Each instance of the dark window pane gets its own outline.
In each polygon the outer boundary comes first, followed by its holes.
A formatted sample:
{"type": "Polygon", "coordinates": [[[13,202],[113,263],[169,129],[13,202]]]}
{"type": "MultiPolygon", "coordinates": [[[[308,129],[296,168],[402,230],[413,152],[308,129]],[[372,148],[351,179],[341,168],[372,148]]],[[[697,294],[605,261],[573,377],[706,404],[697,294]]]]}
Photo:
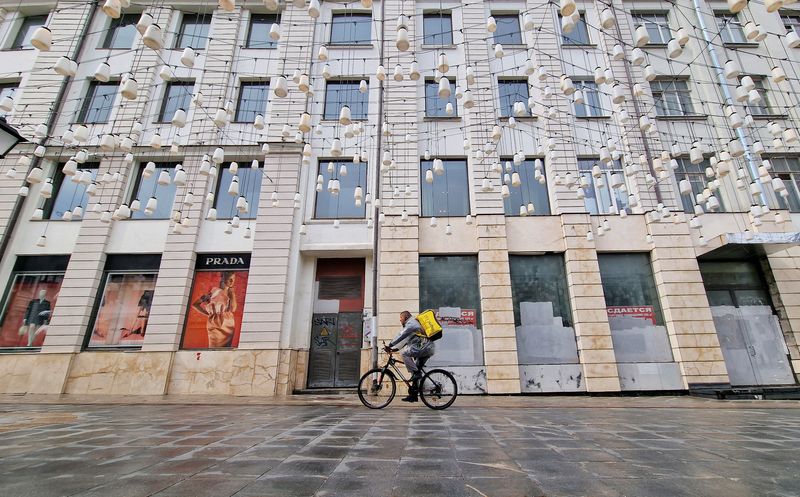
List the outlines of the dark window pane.
{"type": "MultiPolygon", "coordinates": [[[[0,320],[0,348],[35,347],[41,347],[45,339],[52,312],[57,304],[57,299],[64,276],[64,269],[58,270],[52,267],[38,267],[26,273],[17,272],[13,273],[2,307],[2,320],[0,320]]],[[[31,257],[30,263],[43,264],[48,257],[31,257]]]]}
{"type": "Polygon", "coordinates": [[[171,121],[176,110],[181,109],[188,111],[192,95],[194,91],[194,83],[190,82],[175,82],[167,84],[165,91],[164,98],[159,116],[159,122],[167,122],[171,121]]]}
{"type": "Polygon", "coordinates": [[[605,115],[605,111],[602,106],[598,89],[596,83],[593,81],[580,81],[575,81],[576,87],[582,91],[584,95],[584,104],[574,104],[575,114],[578,117],[599,117],[605,115]]]}
{"type": "Polygon", "coordinates": [[[457,116],[457,107],[455,93],[451,92],[451,96],[445,99],[439,97],[438,92],[438,83],[432,80],[426,80],[425,85],[425,113],[426,117],[453,117],[457,116]],[[447,115],[446,108],[447,103],[453,103],[453,115],[447,115]]]}
{"type": "Polygon", "coordinates": [[[28,16],[22,19],[21,24],[11,48],[13,49],[28,48],[33,47],[30,43],[33,34],[38,27],[45,25],[48,17],[47,15],[43,15],[39,16],[28,16]]]}
{"type": "Polygon", "coordinates": [[[139,14],[125,14],[116,19],[112,19],[106,34],[102,47],[108,49],[131,49],[135,40],[136,34],[136,24],[139,18],[139,14]]]}
{"type": "MultiPolygon", "coordinates": [[[[675,172],[675,177],[677,181],[688,179],[692,188],[692,195],[681,195],[682,204],[685,213],[693,214],[697,195],[702,193],[707,188],[708,180],[705,174],[705,169],[711,164],[706,160],[696,165],[685,158],[677,158],[678,166],[675,172]]],[[[720,194],[714,194],[720,205],[719,212],[724,212],[726,209],[720,194]]]]}
{"type": "Polygon", "coordinates": [[[253,123],[257,114],[265,115],[269,88],[269,82],[242,82],[241,85],[236,111],[235,121],[253,123]]]}
{"type": "Polygon", "coordinates": [[[89,171],[94,182],[97,178],[98,168],[98,164],[81,164],[77,174],[73,176],[65,176],[61,171],[63,164],[59,164],[56,174],[54,176],[54,193],[52,197],[46,201],[43,208],[45,215],[48,219],[60,220],[65,212],[71,211],[78,206],[82,207],[85,214],[89,199],[86,193],[86,185],[74,181],[81,177],[82,171],[89,171]]]}
{"type": "MultiPolygon", "coordinates": [[[[535,176],[535,161],[524,161],[518,166],[513,164],[513,161],[509,160],[504,164],[510,164],[514,171],[518,172],[521,178],[522,183],[520,187],[515,187],[509,184],[510,196],[504,200],[504,205],[506,216],[520,216],[520,206],[527,207],[528,203],[533,203],[534,207],[534,211],[531,215],[550,215],[549,201],[546,183],[541,185],[535,176]]],[[[544,178],[544,170],[541,170],[542,175],[544,178]]]]}
{"type": "Polygon", "coordinates": [[[584,201],[587,212],[591,214],[604,214],[609,213],[612,205],[620,210],[628,207],[628,196],[627,191],[621,188],[615,189],[611,188],[611,178],[613,174],[623,174],[621,163],[615,161],[608,165],[604,164],[599,161],[591,159],[578,159],[578,166],[581,176],[586,178],[589,185],[584,191],[585,196],[584,201]],[[591,172],[595,164],[600,165],[602,172],[603,186],[600,186],[593,176],[591,172]]]}
{"type": "MultiPolygon", "coordinates": [[[[587,27],[585,22],[585,18],[582,13],[572,32],[568,33],[562,33],[562,43],[565,45],[586,45],[590,44],[587,27]]],[[[561,17],[559,15],[559,30],[560,28],[561,17]]]]}
{"type": "Polygon", "coordinates": [[[423,31],[424,35],[423,44],[440,46],[453,44],[452,29],[452,19],[451,14],[439,13],[432,13],[423,15],[423,31]]]}
{"type": "Polygon", "coordinates": [[[341,107],[347,104],[350,108],[352,119],[364,120],[367,119],[368,103],[368,93],[361,93],[359,90],[359,81],[328,81],[326,87],[326,92],[324,116],[325,120],[338,119],[341,107]]]}
{"type": "Polygon", "coordinates": [[[198,50],[204,49],[206,45],[211,19],[211,15],[195,14],[183,14],[181,25],[176,47],[178,49],[182,49],[188,47],[198,50]]]}
{"type": "Polygon", "coordinates": [[[466,160],[443,160],[444,174],[440,175],[433,174],[433,183],[425,182],[426,170],[433,168],[433,161],[421,161],[421,183],[422,217],[454,217],[465,216],[470,213],[469,204],[469,185],[466,160]]]}
{"type": "Polygon", "coordinates": [[[157,277],[157,273],[143,274],[116,273],[106,272],[106,276],[102,296],[92,328],[88,347],[114,347],[141,346],[145,335],[157,277]]]}
{"type": "Polygon", "coordinates": [[[91,82],[79,116],[77,122],[88,124],[101,123],[107,123],[114,103],[119,85],[118,81],[105,83],[95,82],[91,82]]]}
{"type": "Polygon", "coordinates": [[[235,206],[239,198],[228,193],[233,176],[230,171],[229,164],[225,164],[220,174],[218,188],[215,197],[215,206],[219,219],[229,219],[236,215],[243,219],[255,219],[257,215],[263,174],[261,169],[252,169],[249,164],[245,165],[240,164],[236,175],[239,181],[239,195],[245,197],[248,203],[248,213],[240,213],[235,206]]]}
{"type": "Polygon", "coordinates": [[[323,176],[322,190],[316,193],[315,210],[315,218],[322,219],[345,219],[349,218],[360,219],[364,218],[366,212],[363,200],[360,206],[356,206],[354,196],[356,187],[361,186],[363,195],[367,194],[367,164],[363,162],[357,164],[350,162],[333,162],[320,160],[318,174],[323,176]],[[337,196],[327,190],[330,179],[339,179],[340,190],[337,196]],[[347,175],[341,175],[341,165],[346,165],[347,175]]]}
{"type": "Polygon", "coordinates": [[[517,15],[492,15],[495,19],[497,27],[493,37],[494,43],[507,44],[511,45],[523,43],[520,29],[519,16],[517,15]]]}
{"type": "Polygon", "coordinates": [[[350,45],[367,44],[371,44],[371,29],[372,19],[371,14],[362,14],[345,13],[341,14],[333,14],[330,43],[333,44],[346,44],[350,45]]]}
{"type": "Polygon", "coordinates": [[[515,80],[499,80],[498,84],[500,99],[500,115],[504,117],[508,117],[513,115],[513,106],[515,102],[523,102],[527,106],[529,95],[527,81],[515,80]]]}
{"type": "Polygon", "coordinates": [[[663,324],[659,298],[654,281],[648,253],[626,253],[624,254],[598,254],[598,258],[603,290],[607,307],[619,306],[624,307],[630,306],[632,307],[641,306],[652,312],[657,325],[663,324]]]}
{"type": "Polygon", "coordinates": [[[175,163],[166,163],[156,164],[156,171],[148,178],[144,178],[141,173],[147,164],[142,163],[140,166],[137,179],[137,185],[133,199],[139,199],[141,203],[141,209],[132,213],[132,219],[169,219],[171,214],[177,188],[174,182],[170,180],[170,184],[165,186],[158,185],[157,181],[161,171],[165,170],[170,174],[171,180],[174,176],[175,163]],[[147,216],[144,212],[147,202],[152,197],[157,198],[157,208],[152,215],[147,216]]]}
{"type": "Polygon", "coordinates": [[[246,48],[259,49],[275,48],[277,43],[270,38],[269,34],[272,24],[280,24],[280,16],[276,14],[254,14],[251,16],[246,48]]]}

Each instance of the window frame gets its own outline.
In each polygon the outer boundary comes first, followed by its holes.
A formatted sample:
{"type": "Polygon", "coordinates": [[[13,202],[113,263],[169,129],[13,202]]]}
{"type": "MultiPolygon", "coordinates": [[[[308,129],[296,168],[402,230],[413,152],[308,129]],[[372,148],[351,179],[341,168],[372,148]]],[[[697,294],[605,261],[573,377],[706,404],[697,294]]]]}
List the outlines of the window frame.
{"type": "Polygon", "coordinates": [[[664,46],[668,44],[669,40],[673,37],[671,29],[669,26],[669,11],[635,11],[630,13],[634,18],[637,25],[644,25],[647,30],[650,37],[650,42],[646,45],[651,46],[664,46]],[[654,33],[658,33],[658,41],[654,41],[654,33]],[[663,24],[656,18],[663,17],[663,24]],[[653,28],[651,31],[651,25],[653,28]]]}
{"type": "Polygon", "coordinates": [[[720,41],[725,45],[737,45],[752,44],[745,36],[742,23],[738,18],[738,14],[732,14],[729,12],[716,12],[715,10],[714,14],[717,25],[717,29],[719,33],[720,41]],[[737,26],[738,30],[735,34],[731,27],[732,26],[737,26]],[[725,40],[726,36],[722,33],[726,33],[730,40],[725,40]],[[740,38],[740,40],[734,39],[736,38],[740,38]]]}
{"type": "MultiPolygon", "coordinates": [[[[53,217],[56,204],[64,182],[68,177],[63,174],[62,170],[64,163],[61,162],[56,165],[55,173],[53,176],[53,194],[42,203],[43,219],[50,221],[63,221],[62,217],[53,217]]],[[[99,174],[100,162],[88,162],[83,164],[79,164],[78,170],[78,174],[86,170],[94,170],[95,174],[93,179],[93,183],[99,174]]],[[[86,206],[83,201],[76,204],[70,201],[70,212],[79,205],[83,208],[85,213],[88,205],[89,199],[86,191],[87,187],[83,185],[83,192],[80,199],[86,199],[86,206]]],[[[80,219],[73,218],[73,221],[79,221],[80,219]]]]}
{"type": "Polygon", "coordinates": [[[439,10],[441,11],[427,11],[423,12],[422,17],[423,39],[422,44],[428,46],[445,47],[454,45],[453,28],[453,20],[452,11],[439,10]],[[447,18],[450,28],[448,32],[444,32],[433,34],[428,34],[426,27],[426,19],[437,19],[441,21],[447,18]],[[443,37],[443,43],[436,43],[436,37],[443,37]],[[446,37],[449,37],[449,42],[444,42],[446,37]]]}
{"type": "MultiPolygon", "coordinates": [[[[325,82],[325,98],[323,105],[322,120],[329,121],[334,120],[338,121],[341,108],[345,105],[351,108],[351,119],[354,121],[367,121],[369,118],[369,92],[361,93],[358,88],[361,80],[341,79],[332,79],[325,82]],[[354,90],[358,95],[362,95],[364,102],[355,102],[363,107],[363,114],[356,114],[354,102],[345,102],[337,98],[338,105],[336,109],[335,116],[328,115],[328,105],[330,98],[331,86],[343,85],[345,84],[354,85],[354,90]]],[[[348,91],[353,91],[353,89],[348,89],[348,91]]],[[[333,90],[337,92],[343,90],[333,90]]]]}
{"type": "Polygon", "coordinates": [[[196,51],[204,50],[207,46],[211,28],[212,14],[194,13],[190,13],[182,12],[177,34],[176,33],[174,50],[182,50],[189,47],[196,51]],[[185,38],[189,38],[193,39],[202,37],[200,35],[187,33],[188,19],[193,19],[192,25],[201,26],[206,26],[206,31],[203,37],[204,42],[202,47],[194,46],[190,44],[185,44],[185,38]]]}
{"type": "Polygon", "coordinates": [[[573,110],[576,118],[606,118],[611,117],[603,104],[602,93],[593,79],[588,79],[572,78],[576,89],[581,89],[584,95],[584,104],[576,104],[573,100],[573,110]],[[594,111],[580,115],[578,109],[594,109],[594,111]],[[593,105],[589,104],[590,96],[596,100],[597,105],[593,105]]]}
{"type": "Polygon", "coordinates": [[[253,123],[255,119],[256,115],[260,114],[266,118],[267,112],[267,106],[269,101],[270,81],[250,81],[240,81],[237,97],[235,110],[234,114],[233,123],[253,123]],[[245,111],[242,108],[242,100],[244,87],[251,88],[258,86],[263,87],[263,109],[254,111],[247,110],[245,111]],[[241,119],[240,112],[255,112],[252,119],[241,119]]]}
{"type": "Polygon", "coordinates": [[[788,13],[781,13],[780,17],[784,27],[788,31],[793,30],[800,36],[800,14],[794,13],[786,14],[788,13]]]}
{"type": "Polygon", "coordinates": [[[252,42],[253,28],[257,21],[264,21],[265,24],[268,24],[267,29],[267,34],[272,24],[280,24],[281,13],[251,13],[250,18],[248,21],[248,27],[247,34],[244,45],[244,49],[273,49],[277,48],[277,42],[268,37],[264,43],[264,46],[253,46],[252,42]],[[268,21],[272,18],[272,22],[268,21]]]}
{"type": "Polygon", "coordinates": [[[583,11],[579,11],[579,20],[571,33],[566,34],[561,31],[561,15],[558,16],[558,28],[561,39],[561,47],[579,47],[594,46],[589,33],[585,17],[586,13],[583,11]],[[585,38],[585,42],[578,40],[573,41],[572,35],[580,29],[585,38]]]}
{"type": "Polygon", "coordinates": [[[453,92],[447,99],[441,99],[438,95],[438,84],[434,78],[425,78],[424,91],[425,119],[460,119],[458,108],[457,100],[453,92]],[[435,87],[433,98],[436,103],[444,103],[439,107],[438,105],[434,106],[436,111],[441,110],[441,113],[429,114],[429,92],[429,91],[435,87]],[[452,115],[448,115],[445,110],[448,102],[453,104],[454,111],[452,115]]]}
{"type": "MultiPolygon", "coordinates": [[[[697,194],[701,194],[706,187],[707,189],[709,180],[705,173],[705,169],[710,166],[709,160],[704,158],[702,162],[698,164],[691,164],[688,156],[676,158],[679,167],[674,171],[674,176],[677,184],[684,179],[688,179],[692,188],[692,198],[688,200],[686,196],[679,193],[684,213],[693,215],[697,194]]],[[[728,209],[719,192],[714,192],[715,197],[719,203],[719,208],[716,212],[733,212],[728,209]]],[[[712,211],[704,211],[708,213],[712,211]]]]}
{"type": "MultiPolygon", "coordinates": [[[[130,220],[137,221],[160,220],[170,220],[177,193],[177,186],[175,193],[172,198],[172,202],[170,205],[169,213],[166,217],[144,216],[144,209],[148,200],[153,195],[149,195],[144,199],[139,196],[143,171],[148,161],[139,162],[130,196],[129,195],[128,206],[134,200],[139,199],[142,207],[139,211],[132,213],[130,220]],[[141,217],[138,213],[142,213],[141,217]]],[[[181,162],[155,162],[157,170],[153,173],[156,181],[161,169],[169,169],[173,171],[172,175],[176,167],[181,162]],[[169,168],[164,166],[169,164],[169,168]]],[[[155,193],[157,194],[160,186],[156,182],[155,193]]],[[[160,205],[164,200],[155,195],[160,205]]],[[[171,181],[170,186],[174,186],[174,182],[171,181]]]]}
{"type": "Polygon", "coordinates": [[[9,47],[10,50],[22,50],[35,49],[30,43],[30,38],[28,41],[28,45],[25,45],[25,38],[27,38],[29,33],[31,37],[36,29],[41,26],[45,26],[49,17],[48,14],[35,14],[25,16],[20,19],[10,46],[9,47]],[[42,20],[40,21],[33,21],[35,20],[42,20]]]}
{"type": "MultiPolygon", "coordinates": [[[[89,83],[87,90],[75,121],[77,123],[89,125],[98,124],[107,124],[110,122],[112,113],[117,97],[119,81],[100,82],[92,79],[89,83]],[[102,87],[107,87],[114,88],[113,93],[109,93],[114,96],[108,107],[108,111],[103,120],[87,120],[88,116],[92,109],[92,103],[94,102],[96,89],[102,87]]],[[[98,106],[98,113],[102,108],[98,106]]]]}
{"type": "Polygon", "coordinates": [[[699,115],[695,111],[691,96],[691,88],[689,85],[689,80],[685,78],[658,78],[649,83],[654,102],[657,117],[690,117],[699,115]],[[673,113],[668,104],[673,103],[678,105],[680,113],[673,113]],[[675,95],[675,100],[671,101],[663,99],[669,95],[675,95]],[[676,83],[684,84],[685,88],[677,88],[676,83]],[[658,89],[654,88],[654,83],[660,87],[658,89]],[[667,85],[666,89],[663,85],[667,85]]]}
{"type": "Polygon", "coordinates": [[[355,47],[372,46],[373,20],[371,11],[333,11],[331,17],[331,27],[330,34],[328,38],[328,45],[335,47],[355,47]],[[337,24],[341,27],[341,23],[347,23],[352,22],[354,26],[351,28],[341,30],[343,35],[345,34],[352,35],[351,39],[346,41],[334,41],[334,33],[340,33],[337,29],[337,24]],[[366,40],[361,40],[355,39],[358,32],[358,28],[357,24],[362,23],[364,18],[368,19],[367,24],[369,27],[369,33],[366,40]],[[359,22],[347,20],[356,18],[363,19],[359,22]],[[344,20],[337,23],[338,19],[344,19],[344,20]]]}
{"type": "MultiPolygon", "coordinates": [[[[183,106],[179,105],[173,110],[173,115],[175,110],[182,109],[188,113],[192,95],[194,94],[195,81],[183,80],[173,80],[167,83],[166,83],[159,109],[158,117],[155,123],[162,124],[170,123],[172,119],[172,115],[167,116],[165,113],[170,96],[170,91],[172,88],[185,87],[191,86],[191,91],[188,92],[188,96],[187,105],[183,106]]],[[[187,98],[186,94],[181,96],[187,98]]]]}
{"type": "Polygon", "coordinates": [[[770,191],[776,199],[778,209],[787,210],[793,213],[800,212],[800,157],[796,156],[768,156],[763,158],[769,159],[772,166],[771,174],[775,177],[781,178],[787,190],[791,192],[789,197],[785,198],[781,195],[770,191]],[[794,197],[792,201],[788,199],[794,197]]]}
{"type": "MultiPolygon", "coordinates": [[[[435,205],[428,206],[425,197],[427,196],[423,190],[429,185],[425,180],[425,176],[427,168],[432,168],[433,163],[433,159],[429,160],[420,159],[419,164],[419,176],[420,218],[428,218],[435,217],[439,218],[462,217],[471,214],[471,209],[472,205],[470,188],[471,184],[470,170],[468,161],[466,157],[441,157],[445,171],[442,176],[447,183],[447,171],[448,167],[460,167],[463,163],[464,171],[466,202],[465,200],[466,212],[460,213],[450,213],[450,206],[449,196],[450,189],[448,183],[447,192],[446,212],[440,215],[435,209],[435,205]]],[[[435,191],[430,193],[435,204],[435,191]]],[[[434,184],[438,176],[434,173],[434,184]]],[[[433,188],[432,184],[427,188],[433,188]]]]}
{"type": "MultiPolygon", "coordinates": [[[[345,164],[350,168],[356,165],[359,170],[355,175],[352,171],[348,171],[347,177],[358,177],[357,182],[352,188],[353,193],[356,187],[361,186],[365,197],[369,190],[369,164],[366,162],[355,163],[341,158],[319,158],[317,161],[317,175],[323,175],[323,191],[327,191],[327,180],[334,179],[339,179],[341,184],[341,179],[339,173],[340,165],[345,164]],[[330,161],[334,164],[334,169],[333,173],[327,173],[327,165],[330,161]],[[363,172],[363,184],[361,183],[362,179],[363,172]]],[[[348,201],[353,202],[353,209],[359,208],[363,211],[360,215],[352,216],[340,216],[338,212],[345,188],[341,188],[337,198],[335,215],[325,216],[320,216],[320,196],[321,192],[314,191],[314,196],[313,219],[322,221],[343,220],[364,220],[367,216],[366,203],[363,198],[361,208],[355,206],[355,199],[350,195],[348,201]]],[[[351,188],[347,186],[348,192],[351,188]]]]}
{"type": "MultiPolygon", "coordinates": [[[[243,185],[240,179],[240,196],[245,196],[249,204],[248,212],[244,214],[235,209],[238,198],[234,201],[233,205],[235,213],[229,217],[227,213],[220,212],[219,203],[220,195],[224,195],[228,196],[227,189],[222,191],[224,172],[230,168],[231,162],[226,162],[221,165],[220,170],[217,177],[214,201],[212,207],[217,209],[217,219],[232,219],[234,215],[239,217],[242,220],[256,220],[258,213],[258,208],[260,201],[260,194],[263,183],[263,168],[253,169],[250,162],[243,161],[242,163],[238,163],[238,169],[248,169],[251,175],[255,173],[258,179],[257,183],[258,187],[252,198],[242,194],[243,185]]],[[[237,177],[239,176],[237,170],[237,177]]]]}
{"type": "MultiPolygon", "coordinates": [[[[521,205],[534,204],[534,213],[526,216],[547,216],[551,215],[549,192],[547,181],[546,168],[544,165],[544,158],[540,158],[543,163],[541,174],[545,177],[545,184],[540,184],[535,178],[535,159],[526,159],[521,165],[513,165],[513,157],[500,157],[501,165],[511,161],[513,169],[512,172],[519,172],[523,184],[519,187],[515,187],[509,184],[509,190],[513,192],[519,189],[520,193],[521,205]],[[543,197],[545,204],[544,213],[542,208],[534,200],[537,196],[532,189],[525,186],[533,184],[533,188],[543,189],[544,193],[543,197]],[[527,188],[527,202],[522,190],[527,188]]],[[[509,198],[503,199],[505,215],[507,217],[520,217],[519,210],[520,206],[515,206],[510,202],[514,196],[513,193],[509,198]]]]}
{"type": "Polygon", "coordinates": [[[496,21],[497,29],[492,35],[492,42],[495,44],[501,44],[505,46],[525,45],[525,41],[522,34],[522,30],[520,20],[520,12],[500,12],[494,13],[491,14],[496,21]],[[512,30],[507,32],[498,34],[501,25],[509,24],[516,22],[516,31],[512,30]],[[502,37],[508,37],[510,40],[503,40],[502,37]]]}
{"type": "Polygon", "coordinates": [[[105,37],[103,39],[99,48],[106,50],[131,50],[136,42],[136,31],[135,27],[138,21],[140,14],[130,13],[124,13],[117,19],[110,18],[110,22],[107,28],[105,37]],[[133,35],[130,46],[124,47],[120,47],[112,46],[117,36],[116,36],[119,29],[123,29],[130,26],[133,26],[133,35]],[[127,20],[133,21],[128,24],[122,24],[127,20]]]}
{"type": "MultiPolygon", "coordinates": [[[[530,84],[527,78],[511,77],[500,77],[497,79],[498,89],[499,105],[497,110],[501,118],[515,117],[515,119],[535,117],[531,115],[530,111],[528,108],[528,101],[530,97],[530,84]],[[504,98],[511,98],[511,93],[504,95],[502,88],[508,84],[515,84],[524,86],[526,94],[522,100],[509,101],[509,106],[506,108],[503,103],[504,98]],[[526,108],[526,114],[523,116],[514,116],[513,109],[513,104],[518,101],[523,102],[526,108]],[[507,109],[508,113],[504,113],[507,109]]],[[[516,91],[513,95],[520,95],[516,91]]]]}
{"type": "Polygon", "coordinates": [[[756,105],[750,104],[749,101],[744,103],[748,113],[755,118],[764,118],[777,115],[769,99],[768,90],[764,83],[765,78],[759,75],[745,74],[739,75],[739,82],[743,76],[750,76],[755,84],[755,88],[761,96],[762,102],[756,105]],[[757,109],[757,113],[753,111],[757,109]]]}
{"type": "Polygon", "coordinates": [[[627,198],[629,190],[627,182],[627,178],[624,173],[624,169],[620,161],[613,161],[611,164],[615,167],[609,167],[603,163],[598,158],[590,157],[577,157],[578,181],[581,176],[588,175],[588,181],[593,193],[592,197],[587,194],[583,199],[586,212],[592,215],[609,215],[611,204],[607,206],[603,205],[602,210],[599,202],[602,197],[600,193],[602,190],[606,190],[609,198],[618,211],[623,208],[630,209],[627,198]],[[611,175],[617,173],[622,174],[625,186],[625,190],[624,199],[619,198],[616,190],[611,187],[611,175]],[[594,165],[599,165],[603,173],[605,184],[604,188],[598,187],[591,172],[594,165]],[[586,205],[592,198],[596,207],[596,213],[586,205]],[[588,165],[588,169],[584,167],[588,165]]]}

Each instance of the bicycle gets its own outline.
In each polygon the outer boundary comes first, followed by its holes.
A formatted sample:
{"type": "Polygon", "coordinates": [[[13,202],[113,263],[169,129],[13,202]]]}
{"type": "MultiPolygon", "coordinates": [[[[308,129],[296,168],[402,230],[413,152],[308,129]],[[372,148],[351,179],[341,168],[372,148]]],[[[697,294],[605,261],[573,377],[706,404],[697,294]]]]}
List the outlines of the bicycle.
{"type": "MultiPolygon", "coordinates": [[[[410,389],[411,381],[405,377],[395,364],[403,362],[393,358],[393,353],[389,352],[386,364],[382,367],[372,369],[364,374],[361,378],[358,385],[358,397],[366,407],[373,409],[381,409],[389,405],[395,397],[396,391],[396,378],[399,377],[410,389]]],[[[453,404],[458,394],[457,384],[452,374],[444,369],[434,369],[426,372],[422,366],[419,371],[423,373],[418,394],[425,405],[433,410],[443,410],[453,404]]]]}

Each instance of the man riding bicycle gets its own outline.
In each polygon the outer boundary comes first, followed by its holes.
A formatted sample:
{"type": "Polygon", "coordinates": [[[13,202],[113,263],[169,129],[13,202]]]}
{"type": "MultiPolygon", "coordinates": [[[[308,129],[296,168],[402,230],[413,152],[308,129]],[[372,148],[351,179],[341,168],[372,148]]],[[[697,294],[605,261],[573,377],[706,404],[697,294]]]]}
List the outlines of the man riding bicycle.
{"type": "Polygon", "coordinates": [[[419,381],[421,377],[421,369],[427,361],[434,353],[435,349],[434,342],[426,337],[419,322],[413,318],[409,311],[403,311],[400,315],[400,323],[405,328],[384,348],[388,352],[398,350],[405,345],[405,349],[402,353],[404,363],[411,376],[412,385],[409,391],[409,395],[401,400],[408,402],[418,402],[419,381]]]}

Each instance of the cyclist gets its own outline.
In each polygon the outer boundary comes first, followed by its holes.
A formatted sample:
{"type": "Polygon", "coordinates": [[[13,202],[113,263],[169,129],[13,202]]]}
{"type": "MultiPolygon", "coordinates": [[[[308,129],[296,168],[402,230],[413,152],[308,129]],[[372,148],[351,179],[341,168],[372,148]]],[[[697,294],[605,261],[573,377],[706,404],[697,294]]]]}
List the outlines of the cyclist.
{"type": "Polygon", "coordinates": [[[409,391],[409,395],[401,400],[408,402],[418,402],[419,381],[421,377],[421,369],[435,351],[434,343],[425,336],[420,324],[417,320],[413,318],[409,311],[403,311],[400,315],[400,323],[404,328],[385,348],[386,352],[398,350],[405,345],[405,349],[402,353],[404,363],[411,376],[412,385],[409,391]]]}

